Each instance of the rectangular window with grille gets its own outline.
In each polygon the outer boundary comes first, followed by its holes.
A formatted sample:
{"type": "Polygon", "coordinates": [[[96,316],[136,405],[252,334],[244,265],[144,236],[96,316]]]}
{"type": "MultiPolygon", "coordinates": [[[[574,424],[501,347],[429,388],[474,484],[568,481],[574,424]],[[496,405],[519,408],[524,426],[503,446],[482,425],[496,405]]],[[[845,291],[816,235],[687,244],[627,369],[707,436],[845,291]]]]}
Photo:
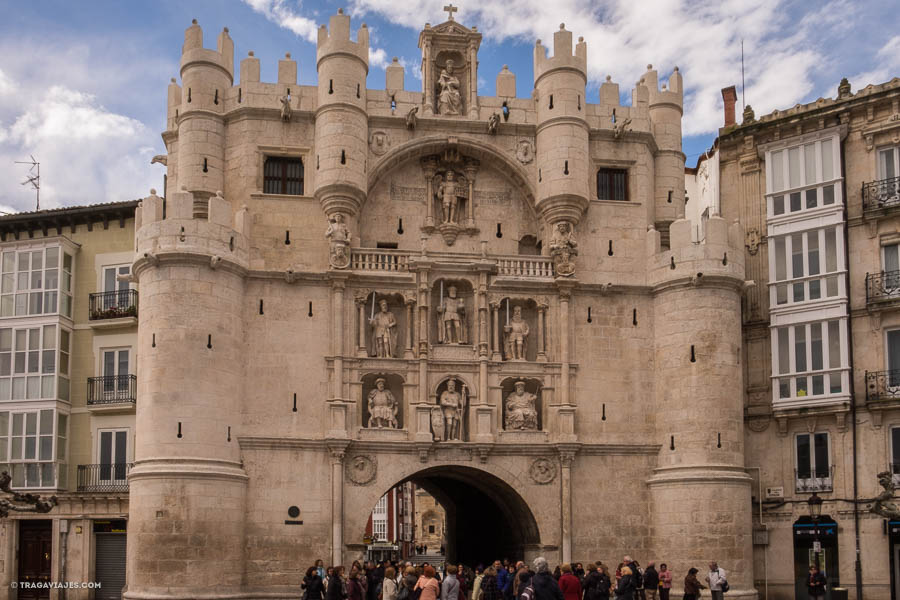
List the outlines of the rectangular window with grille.
{"type": "Polygon", "coordinates": [[[264,171],[264,183],[263,192],[270,194],[295,195],[304,195],[304,166],[301,158],[276,156],[269,156],[265,158],[264,171]]]}
{"type": "Polygon", "coordinates": [[[599,169],[597,175],[597,192],[599,200],[628,201],[627,176],[627,170],[621,169],[599,169]]]}

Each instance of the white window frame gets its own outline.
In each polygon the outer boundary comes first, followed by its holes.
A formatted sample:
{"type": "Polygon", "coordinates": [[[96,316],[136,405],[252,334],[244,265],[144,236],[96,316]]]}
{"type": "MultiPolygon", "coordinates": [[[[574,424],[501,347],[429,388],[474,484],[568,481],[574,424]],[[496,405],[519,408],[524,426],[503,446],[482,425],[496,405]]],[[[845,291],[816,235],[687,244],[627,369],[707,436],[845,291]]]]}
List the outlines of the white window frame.
{"type": "Polygon", "coordinates": [[[130,428],[124,427],[105,427],[96,430],[96,448],[95,452],[96,464],[99,465],[98,480],[101,485],[118,484],[127,482],[127,464],[131,462],[131,452],[132,436],[130,428]],[[102,433],[111,433],[111,446],[110,451],[111,455],[110,468],[110,478],[102,478],[102,465],[107,463],[102,462],[102,433]],[[115,454],[115,439],[117,433],[124,433],[126,437],[124,459],[121,464],[126,465],[117,473],[114,466],[118,464],[115,459],[118,458],[115,454]],[[122,474],[121,478],[116,476],[122,474]]]}
{"type": "Polygon", "coordinates": [[[769,222],[784,220],[801,215],[805,217],[814,212],[830,212],[838,207],[842,210],[843,201],[841,181],[842,177],[840,158],[840,138],[837,130],[833,129],[792,138],[763,146],[765,153],[767,213],[769,222]],[[790,180],[789,152],[798,149],[798,183],[792,186],[790,180]],[[775,156],[778,152],[782,154],[780,161],[783,187],[775,189],[775,156]],[[830,155],[823,153],[823,145],[826,141],[830,143],[831,177],[824,177],[824,162],[830,155]],[[815,154],[813,161],[815,173],[808,176],[806,155],[811,145],[815,154]],[[790,207],[792,193],[800,193],[800,208],[792,211],[790,207]],[[824,188],[831,186],[834,202],[824,205],[824,188]],[[812,207],[807,207],[807,194],[809,190],[816,190],[816,204],[812,207]],[[783,204],[783,210],[776,215],[775,206],[778,196],[783,204]]]}
{"type": "Polygon", "coordinates": [[[814,406],[829,403],[835,399],[849,397],[850,370],[849,365],[847,322],[846,318],[832,318],[830,319],[771,326],[771,376],[774,407],[814,406]],[[822,341],[822,369],[812,369],[812,351],[811,334],[813,324],[821,325],[822,341]],[[838,322],[838,341],[840,356],[839,366],[831,367],[829,323],[838,322]],[[782,328],[788,331],[788,344],[789,360],[787,373],[780,373],[780,363],[779,332],[782,328]],[[803,328],[805,343],[805,370],[797,371],[796,340],[796,328],[803,328]],[[830,392],[830,379],[832,374],[840,374],[841,392],[830,392]],[[823,394],[814,394],[814,384],[812,377],[823,376],[823,394]],[[802,378],[806,378],[806,394],[798,394],[797,381],[802,378]],[[781,397],[781,386],[784,382],[788,384],[789,394],[785,397],[781,397]]]}
{"type": "Polygon", "coordinates": [[[60,433],[60,416],[64,415],[66,419],[66,426],[68,430],[69,415],[53,408],[44,406],[31,409],[17,409],[0,411],[7,414],[7,430],[0,433],[0,443],[4,444],[5,461],[1,461],[5,470],[9,470],[13,478],[11,486],[17,489],[55,489],[65,486],[66,457],[68,441],[68,432],[60,433]],[[28,414],[36,414],[35,445],[35,458],[25,458],[26,451],[25,444],[28,437],[26,431],[28,414]],[[50,411],[51,427],[50,433],[41,433],[41,415],[42,411],[50,411]],[[50,458],[41,459],[41,437],[51,437],[51,443],[49,451],[50,458]],[[13,439],[22,438],[22,458],[13,458],[13,439]],[[22,435],[13,436],[14,424],[16,415],[22,415],[22,435]],[[44,482],[43,465],[52,465],[52,481],[44,482]],[[29,467],[37,464],[36,480],[28,477],[29,467]]]}
{"type": "Polygon", "coordinates": [[[794,446],[793,450],[795,470],[795,488],[797,492],[808,493],[823,491],[832,491],[834,486],[833,476],[835,468],[832,453],[832,443],[830,431],[816,431],[805,433],[797,433],[794,437],[794,446]],[[825,434],[828,466],[828,475],[824,477],[817,477],[815,450],[815,435],[825,434]],[[809,437],[810,449],[810,477],[801,479],[800,474],[799,453],[798,444],[800,437],[809,437]]]}
{"type": "Polygon", "coordinates": [[[893,151],[893,163],[894,177],[900,176],[900,145],[887,145],[876,148],[876,174],[878,182],[889,178],[884,166],[884,162],[882,158],[882,153],[891,150],[893,151]]]}
{"type": "Polygon", "coordinates": [[[769,244],[769,284],[770,306],[774,311],[785,307],[847,299],[845,270],[844,229],[838,224],[820,228],[794,231],[770,237],[769,244]],[[803,276],[794,277],[792,265],[794,236],[801,235],[803,276]],[[827,271],[827,253],[826,236],[828,230],[835,231],[836,270],[827,271]],[[818,243],[819,271],[817,275],[809,275],[809,242],[812,235],[818,243]],[[784,240],[785,254],[785,279],[777,279],[778,255],[776,249],[780,240],[784,240]],[[831,277],[837,280],[837,293],[831,296],[827,295],[828,281],[831,277]],[[803,299],[795,301],[794,284],[803,284],[803,299]],[[810,299],[810,293],[813,282],[818,282],[819,290],[819,298],[810,299]],[[779,292],[784,292],[787,302],[778,303],[779,292]]]}
{"type": "MultiPolygon", "coordinates": [[[[134,351],[132,346],[128,345],[121,346],[101,347],[98,352],[97,364],[95,372],[97,376],[104,378],[109,376],[105,371],[105,356],[107,352],[111,352],[115,353],[114,367],[116,372],[113,376],[121,377],[134,374],[134,351]],[[126,352],[128,359],[128,368],[126,373],[119,373],[120,358],[119,352],[126,352]]],[[[106,397],[107,395],[115,397],[121,393],[123,384],[126,388],[131,385],[127,377],[124,379],[116,379],[115,384],[111,389],[107,389],[107,381],[103,380],[103,389],[99,392],[106,397]]]]}
{"type": "MultiPolygon", "coordinates": [[[[69,371],[71,367],[71,355],[72,331],[58,320],[48,322],[19,321],[15,323],[0,321],[0,331],[10,330],[12,343],[10,354],[10,371],[8,375],[0,374],[0,403],[60,399],[68,400],[69,371]],[[38,378],[39,395],[28,397],[28,378],[38,378]],[[21,373],[16,372],[16,356],[18,352],[25,352],[25,371],[21,373]],[[28,341],[31,336],[28,330],[38,330],[38,348],[34,350],[28,349],[28,341]],[[26,350],[17,350],[17,332],[26,332],[26,350]],[[15,382],[19,379],[24,380],[25,392],[21,397],[14,394],[15,382]],[[37,352],[37,372],[28,372],[31,352],[37,352]],[[46,348],[46,331],[47,327],[54,327],[54,337],[51,348],[46,348]],[[53,352],[53,371],[44,373],[47,352],[53,352]],[[43,389],[44,379],[48,377],[53,377],[52,390],[45,397],[43,389]],[[68,351],[62,352],[61,345],[64,330],[69,341],[68,351]],[[67,369],[63,372],[63,353],[67,369]],[[66,381],[61,383],[61,378],[66,381]]],[[[0,359],[4,359],[5,352],[0,345],[0,359]]],[[[0,373],[4,367],[0,366],[0,373]]]]}
{"type": "Polygon", "coordinates": [[[373,539],[376,541],[387,541],[387,517],[384,518],[378,518],[380,519],[373,518],[372,522],[373,526],[372,532],[373,534],[373,539]]]}
{"type": "Polygon", "coordinates": [[[900,445],[895,446],[894,441],[894,431],[900,431],[900,424],[896,424],[888,428],[888,445],[889,469],[892,474],[892,478],[895,485],[900,485],[900,455],[900,445]]]}

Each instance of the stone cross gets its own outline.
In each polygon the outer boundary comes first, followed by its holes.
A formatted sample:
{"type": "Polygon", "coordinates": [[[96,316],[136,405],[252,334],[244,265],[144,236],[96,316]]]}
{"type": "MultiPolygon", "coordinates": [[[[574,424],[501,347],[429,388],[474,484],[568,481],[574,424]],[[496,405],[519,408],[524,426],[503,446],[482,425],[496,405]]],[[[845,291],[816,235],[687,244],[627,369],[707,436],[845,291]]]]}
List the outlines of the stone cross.
{"type": "Polygon", "coordinates": [[[453,13],[459,11],[458,7],[454,7],[452,3],[448,5],[443,7],[444,11],[448,12],[448,20],[452,21],[454,20],[453,13]]]}

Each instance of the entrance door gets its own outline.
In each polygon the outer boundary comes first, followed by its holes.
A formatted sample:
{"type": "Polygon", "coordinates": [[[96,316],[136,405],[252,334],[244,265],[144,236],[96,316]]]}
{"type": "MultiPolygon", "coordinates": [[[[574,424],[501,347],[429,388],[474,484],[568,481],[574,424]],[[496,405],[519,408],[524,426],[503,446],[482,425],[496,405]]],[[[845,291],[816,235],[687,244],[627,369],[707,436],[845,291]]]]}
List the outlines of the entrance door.
{"type": "Polygon", "coordinates": [[[126,565],[126,534],[120,533],[96,533],[96,579],[101,585],[95,594],[95,600],[121,600],[122,590],[125,585],[126,565]]]}
{"type": "Polygon", "coordinates": [[[129,359],[130,349],[119,349],[117,350],[104,350],[102,368],[104,401],[111,402],[119,400],[126,401],[133,399],[129,375],[129,359]]]}
{"type": "Polygon", "coordinates": [[[106,486],[123,485],[127,484],[127,430],[102,430],[98,433],[100,438],[99,453],[100,484],[106,486]]]}
{"type": "MultiPolygon", "coordinates": [[[[51,574],[52,538],[52,524],[50,520],[26,520],[20,522],[19,541],[19,559],[18,582],[49,582],[51,574]]],[[[18,592],[18,600],[25,600],[50,599],[50,589],[36,589],[23,586],[18,592]]]]}

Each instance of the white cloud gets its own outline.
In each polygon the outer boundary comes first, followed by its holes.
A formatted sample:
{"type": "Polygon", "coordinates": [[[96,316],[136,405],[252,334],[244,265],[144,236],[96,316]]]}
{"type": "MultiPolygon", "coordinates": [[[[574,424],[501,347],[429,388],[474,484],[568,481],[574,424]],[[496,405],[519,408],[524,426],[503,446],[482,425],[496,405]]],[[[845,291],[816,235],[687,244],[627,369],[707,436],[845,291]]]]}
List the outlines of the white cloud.
{"type": "Polygon", "coordinates": [[[882,83],[895,76],[900,69],[900,34],[893,37],[879,49],[871,63],[879,65],[876,68],[853,76],[848,78],[855,91],[870,84],[877,84],[882,83]]]}
{"type": "Polygon", "coordinates": [[[0,68],[0,97],[11,95],[17,88],[16,83],[0,68]]]}
{"type": "Polygon", "coordinates": [[[299,15],[290,8],[285,0],[244,0],[244,2],[257,12],[263,15],[270,21],[294,33],[309,42],[315,43],[317,39],[317,31],[318,27],[314,20],[299,15]]]}

